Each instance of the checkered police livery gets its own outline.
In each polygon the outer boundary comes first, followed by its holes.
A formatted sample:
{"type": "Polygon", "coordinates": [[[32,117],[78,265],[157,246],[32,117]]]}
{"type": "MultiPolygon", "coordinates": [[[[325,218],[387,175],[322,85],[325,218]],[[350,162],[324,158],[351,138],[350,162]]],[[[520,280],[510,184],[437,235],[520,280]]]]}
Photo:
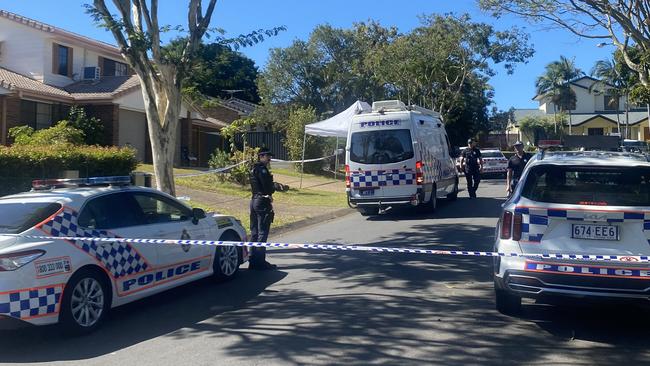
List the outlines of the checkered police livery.
{"type": "MultiPolygon", "coordinates": [[[[132,246],[127,243],[120,243],[114,242],[101,245],[94,241],[74,241],[73,244],[77,247],[95,258],[104,265],[114,278],[118,278],[143,271],[150,267],[149,265],[132,246]]],[[[77,225],[78,213],[75,211],[66,207],[61,213],[42,225],[41,229],[52,236],[95,237],[105,238],[114,236],[103,230],[84,230],[77,225]]]]}
{"type": "Polygon", "coordinates": [[[63,289],[63,284],[53,286],[29,289],[18,290],[0,294],[0,314],[9,316],[20,319],[27,319],[41,316],[54,315],[59,312],[59,305],[63,289]]]}
{"type": "Polygon", "coordinates": [[[399,169],[395,169],[391,170],[357,171],[350,172],[350,181],[353,188],[368,187],[398,186],[399,185],[410,185],[415,184],[415,172],[410,169],[401,170],[399,169]]]}
{"type": "MultiPolygon", "coordinates": [[[[570,221],[593,221],[589,216],[594,211],[553,209],[529,207],[517,207],[514,212],[522,215],[522,234],[521,241],[535,243],[540,243],[551,219],[564,219],[570,221]]],[[[602,221],[607,223],[638,222],[643,222],[643,232],[650,245],[650,212],[634,211],[599,211],[598,214],[603,215],[602,221]]]]}

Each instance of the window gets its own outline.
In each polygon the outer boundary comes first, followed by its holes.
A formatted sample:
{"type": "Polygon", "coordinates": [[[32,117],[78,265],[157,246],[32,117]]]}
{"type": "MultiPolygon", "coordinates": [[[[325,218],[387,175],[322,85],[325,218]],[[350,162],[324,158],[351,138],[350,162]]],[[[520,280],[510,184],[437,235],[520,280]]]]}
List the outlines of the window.
{"type": "Polygon", "coordinates": [[[351,143],[350,160],[354,162],[366,164],[382,164],[393,163],[413,158],[414,154],[410,132],[408,129],[397,129],[393,130],[379,130],[364,132],[356,132],[351,135],[351,143]]]}
{"type": "Polygon", "coordinates": [[[613,110],[618,111],[619,109],[619,101],[617,97],[609,95],[605,95],[604,98],[604,110],[613,110]]]}
{"type": "Polygon", "coordinates": [[[62,206],[57,203],[46,202],[30,203],[15,203],[2,202],[0,199],[0,234],[18,234],[27,230],[42,222],[57,212],[62,206]]]}
{"type": "Polygon", "coordinates": [[[103,62],[102,63],[102,76],[128,76],[128,68],[127,64],[120,62],[115,61],[110,59],[102,58],[103,62]]]}
{"type": "Polygon", "coordinates": [[[54,43],[53,46],[53,68],[52,72],[55,74],[67,76],[72,78],[73,54],[73,49],[65,46],[54,43]]]}
{"type": "Polygon", "coordinates": [[[604,129],[602,128],[588,128],[588,135],[592,136],[596,135],[600,136],[604,135],[604,129]]]}
{"type": "Polygon", "coordinates": [[[540,202],[567,204],[625,206],[650,206],[650,169],[643,167],[598,167],[542,165],[532,168],[527,177],[522,194],[526,198],[540,202]]]}
{"type": "Polygon", "coordinates": [[[122,193],[110,194],[95,198],[89,201],[82,210],[79,216],[78,221],[79,225],[84,228],[101,230],[112,229],[141,225],[145,224],[144,216],[137,202],[131,193],[123,192],[122,193]]]}
{"type": "Polygon", "coordinates": [[[21,100],[21,107],[20,122],[31,127],[36,130],[47,128],[51,127],[54,122],[66,119],[69,113],[70,106],[62,104],[49,104],[26,100],[21,100]]]}
{"type": "Polygon", "coordinates": [[[173,222],[186,221],[192,217],[192,211],[188,208],[161,195],[146,193],[135,193],[134,197],[144,214],[146,224],[153,224],[173,222]]]}

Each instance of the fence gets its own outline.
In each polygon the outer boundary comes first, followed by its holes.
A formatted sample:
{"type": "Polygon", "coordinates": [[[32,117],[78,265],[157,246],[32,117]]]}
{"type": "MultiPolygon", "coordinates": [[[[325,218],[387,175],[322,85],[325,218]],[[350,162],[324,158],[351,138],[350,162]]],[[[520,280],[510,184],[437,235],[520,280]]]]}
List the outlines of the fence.
{"type": "MultiPolygon", "coordinates": [[[[255,147],[266,147],[273,153],[275,158],[284,160],[288,160],[289,158],[288,152],[284,144],[285,135],[280,132],[246,132],[246,146],[255,147]]],[[[242,149],[245,141],[243,140],[244,134],[239,134],[235,136],[235,143],[238,148],[242,149]]]]}

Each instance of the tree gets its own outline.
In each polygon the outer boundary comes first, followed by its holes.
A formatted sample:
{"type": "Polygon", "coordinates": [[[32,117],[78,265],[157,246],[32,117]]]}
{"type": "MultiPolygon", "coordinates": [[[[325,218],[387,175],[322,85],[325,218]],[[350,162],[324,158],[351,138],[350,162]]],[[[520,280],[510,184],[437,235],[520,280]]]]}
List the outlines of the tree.
{"type": "Polygon", "coordinates": [[[104,125],[98,118],[92,117],[88,117],[82,107],[72,106],[67,119],[69,126],[82,131],[84,135],[84,142],[88,145],[104,145],[104,125]]]}
{"type": "MultiPolygon", "coordinates": [[[[211,19],[217,0],[210,0],[204,12],[202,0],[188,0],[188,30],[178,26],[174,30],[187,32],[181,47],[164,48],[161,43],[161,33],[173,29],[169,26],[160,26],[158,18],[158,0],[113,0],[113,4],[118,13],[114,16],[107,6],[105,0],[93,0],[93,5],[87,5],[88,12],[97,23],[111,31],[125,60],[139,77],[145,106],[157,188],[173,195],[175,191],[173,176],[173,167],[177,128],[181,107],[181,90],[183,82],[191,71],[202,39],[210,29],[211,19]]],[[[229,40],[222,37],[220,41],[227,44],[250,45],[279,32],[281,27],[265,31],[260,30],[229,40]]]]}
{"type": "MultiPolygon", "coordinates": [[[[205,44],[201,43],[197,52],[197,59],[183,84],[185,88],[208,96],[224,98],[234,95],[241,99],[257,104],[260,100],[257,88],[256,81],[258,74],[254,61],[240,53],[232,50],[227,46],[217,43],[205,44]]],[[[180,38],[176,43],[184,41],[180,38]]]]}
{"type": "Polygon", "coordinates": [[[494,0],[479,0],[480,8],[492,12],[494,16],[498,17],[505,13],[515,14],[531,21],[550,25],[566,29],[578,36],[591,39],[610,40],[622,54],[624,60],[628,67],[638,74],[640,82],[645,86],[650,86],[650,32],[648,28],[650,24],[650,3],[646,0],[494,0]],[[642,57],[636,58],[632,57],[632,52],[636,49],[641,51],[642,57]]]}
{"type": "Polygon", "coordinates": [[[545,139],[551,137],[557,137],[561,136],[555,131],[555,123],[550,121],[546,116],[527,116],[522,118],[519,124],[519,128],[523,135],[527,137],[527,139],[535,144],[541,139],[545,139]]]}
{"type": "Polygon", "coordinates": [[[606,93],[612,97],[609,102],[609,107],[616,107],[618,131],[625,138],[629,137],[629,119],[627,118],[629,110],[629,95],[631,87],[628,69],[616,61],[616,57],[610,60],[601,60],[597,61],[591,71],[591,75],[598,78],[598,82],[594,83],[590,89],[595,90],[600,93],[604,94],[606,93]],[[620,105],[619,100],[624,97],[625,101],[626,123],[625,134],[622,133],[619,114],[620,105]],[[596,87],[602,89],[597,91],[596,87]]]}
{"type": "MultiPolygon", "coordinates": [[[[553,103],[554,111],[554,118],[557,126],[556,105],[563,112],[568,112],[569,116],[569,134],[571,134],[571,110],[576,109],[576,95],[570,86],[572,81],[584,73],[576,67],[574,61],[561,56],[559,61],[555,61],[548,64],[545,68],[544,74],[537,78],[535,85],[537,94],[549,99],[553,103]]],[[[557,127],[555,129],[557,133],[557,127]]]]}

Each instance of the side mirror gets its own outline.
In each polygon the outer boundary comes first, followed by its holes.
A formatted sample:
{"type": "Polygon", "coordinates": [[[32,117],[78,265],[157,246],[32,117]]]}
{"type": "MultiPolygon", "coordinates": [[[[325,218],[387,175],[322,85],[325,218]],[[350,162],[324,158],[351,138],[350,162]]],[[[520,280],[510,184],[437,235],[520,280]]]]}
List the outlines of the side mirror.
{"type": "Polygon", "coordinates": [[[198,221],[205,218],[206,216],[206,214],[204,210],[199,208],[193,208],[192,211],[192,217],[193,215],[192,221],[195,225],[198,224],[198,221]]]}

